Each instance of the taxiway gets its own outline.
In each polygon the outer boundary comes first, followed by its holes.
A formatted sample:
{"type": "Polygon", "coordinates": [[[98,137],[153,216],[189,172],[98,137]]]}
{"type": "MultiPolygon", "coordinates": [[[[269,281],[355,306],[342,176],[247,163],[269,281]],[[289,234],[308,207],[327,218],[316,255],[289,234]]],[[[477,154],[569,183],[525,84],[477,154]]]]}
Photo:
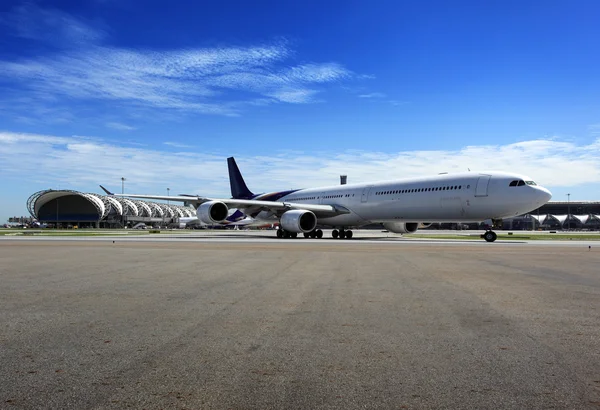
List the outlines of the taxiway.
{"type": "Polygon", "coordinates": [[[534,408],[598,408],[600,399],[600,250],[573,244],[506,242],[419,240],[390,240],[379,237],[360,240],[275,240],[268,236],[245,234],[225,236],[95,238],[3,238],[0,242],[0,408],[381,408],[534,408]]]}

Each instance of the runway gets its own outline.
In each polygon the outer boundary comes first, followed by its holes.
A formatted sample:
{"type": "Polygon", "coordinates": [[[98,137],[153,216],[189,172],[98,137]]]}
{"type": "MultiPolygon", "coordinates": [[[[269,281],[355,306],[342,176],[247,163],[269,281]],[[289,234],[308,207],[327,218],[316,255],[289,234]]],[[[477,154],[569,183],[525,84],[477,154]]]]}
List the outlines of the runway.
{"type": "Polygon", "coordinates": [[[153,409],[322,408],[583,409],[600,407],[600,251],[575,244],[504,242],[382,239],[378,237],[360,240],[278,240],[246,233],[236,236],[89,238],[3,238],[0,243],[0,408],[142,408],[153,409]]]}
{"type": "MultiPolygon", "coordinates": [[[[283,241],[301,246],[318,244],[336,246],[345,246],[349,243],[367,245],[382,244],[410,246],[415,245],[432,244],[444,246],[519,246],[526,244],[533,246],[544,246],[577,247],[584,249],[600,247],[600,241],[580,240],[555,240],[562,235],[558,234],[552,239],[540,239],[548,234],[547,232],[523,231],[514,231],[515,238],[510,240],[500,239],[491,244],[478,237],[484,231],[419,231],[419,235],[402,235],[376,230],[354,230],[355,236],[350,240],[332,239],[330,230],[325,230],[323,239],[311,239],[300,236],[296,239],[277,239],[274,230],[199,230],[195,231],[185,230],[164,230],[160,233],[147,235],[143,232],[133,232],[137,235],[127,235],[127,231],[116,231],[112,233],[103,232],[96,235],[89,231],[89,236],[80,236],[81,232],[76,231],[64,232],[59,236],[16,235],[0,236],[0,242],[16,240],[25,241],[66,241],[133,242],[188,242],[211,243],[267,243],[271,244],[283,241]],[[445,235],[465,236],[465,239],[441,239],[445,235]]],[[[45,235],[51,235],[52,231],[46,231],[45,235]]],[[[584,232],[579,236],[587,236],[584,232]]],[[[593,232],[590,236],[598,233],[593,232]]]]}

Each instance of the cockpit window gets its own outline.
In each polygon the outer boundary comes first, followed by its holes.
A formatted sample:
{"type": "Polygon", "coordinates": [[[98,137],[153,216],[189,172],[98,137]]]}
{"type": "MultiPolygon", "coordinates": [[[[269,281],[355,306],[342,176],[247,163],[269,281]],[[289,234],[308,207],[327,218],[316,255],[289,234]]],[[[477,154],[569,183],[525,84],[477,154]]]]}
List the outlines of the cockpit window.
{"type": "Polygon", "coordinates": [[[512,187],[517,186],[518,182],[517,180],[513,180],[515,181],[511,181],[509,185],[510,186],[512,187]]]}
{"type": "Polygon", "coordinates": [[[526,184],[532,186],[536,186],[537,184],[533,181],[525,181],[526,184]]]}
{"type": "Polygon", "coordinates": [[[526,183],[522,180],[519,180],[518,185],[519,186],[524,186],[525,184],[526,183]]]}

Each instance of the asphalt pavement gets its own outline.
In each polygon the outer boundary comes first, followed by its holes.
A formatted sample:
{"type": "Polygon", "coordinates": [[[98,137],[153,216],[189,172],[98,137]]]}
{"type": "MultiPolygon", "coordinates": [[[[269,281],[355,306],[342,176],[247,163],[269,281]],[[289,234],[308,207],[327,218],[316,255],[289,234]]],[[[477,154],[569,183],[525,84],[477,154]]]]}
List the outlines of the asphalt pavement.
{"type": "Polygon", "coordinates": [[[435,243],[375,243],[368,241],[313,241],[298,245],[300,241],[194,242],[178,241],[40,240],[21,241],[4,239],[0,248],[0,408],[283,409],[341,408],[558,409],[600,408],[600,247],[544,246],[465,243],[449,247],[435,243]]]}

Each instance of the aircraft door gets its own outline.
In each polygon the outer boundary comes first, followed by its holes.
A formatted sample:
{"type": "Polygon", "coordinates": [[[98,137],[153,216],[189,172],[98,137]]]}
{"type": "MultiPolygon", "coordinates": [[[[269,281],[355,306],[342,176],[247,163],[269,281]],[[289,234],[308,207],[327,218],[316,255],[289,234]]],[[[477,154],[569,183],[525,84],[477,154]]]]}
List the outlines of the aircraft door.
{"type": "Polygon", "coordinates": [[[488,196],[488,188],[491,177],[491,175],[480,175],[480,176],[477,182],[475,194],[475,197],[484,197],[488,196]]]}
{"type": "Polygon", "coordinates": [[[361,202],[367,202],[368,200],[369,193],[372,187],[373,186],[368,186],[363,189],[361,197],[361,202]]]}

